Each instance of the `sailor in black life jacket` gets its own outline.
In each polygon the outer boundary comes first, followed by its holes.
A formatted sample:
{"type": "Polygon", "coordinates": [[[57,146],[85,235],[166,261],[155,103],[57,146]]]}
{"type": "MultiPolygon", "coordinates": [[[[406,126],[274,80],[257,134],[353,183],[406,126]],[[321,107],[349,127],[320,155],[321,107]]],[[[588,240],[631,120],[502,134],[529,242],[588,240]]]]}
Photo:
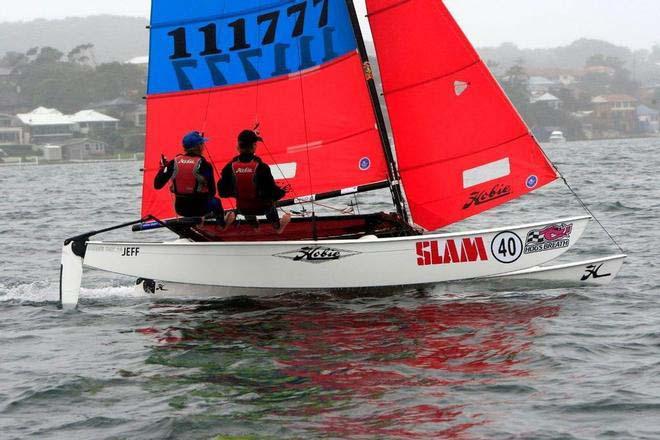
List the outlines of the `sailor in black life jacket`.
{"type": "Polygon", "coordinates": [[[287,213],[280,220],[275,202],[283,198],[287,191],[276,184],[271,172],[270,167],[266,164],[255,154],[257,143],[264,140],[253,131],[245,129],[238,137],[238,149],[239,155],[233,159],[223,168],[218,186],[220,197],[235,197],[237,201],[237,211],[243,215],[250,224],[257,225],[256,216],[263,215],[270,221],[277,232],[281,233],[291,220],[291,215],[287,213]]]}
{"type": "Polygon", "coordinates": [[[206,217],[212,214],[220,226],[225,228],[235,220],[235,213],[228,213],[225,217],[223,208],[219,199],[215,197],[216,189],[213,169],[211,165],[202,155],[206,140],[201,133],[195,131],[187,134],[182,141],[184,152],[168,162],[164,155],[161,159],[161,167],[154,181],[154,186],[157,190],[162,188],[171,180],[170,189],[175,196],[175,210],[178,215],[186,217],[206,217]]]}

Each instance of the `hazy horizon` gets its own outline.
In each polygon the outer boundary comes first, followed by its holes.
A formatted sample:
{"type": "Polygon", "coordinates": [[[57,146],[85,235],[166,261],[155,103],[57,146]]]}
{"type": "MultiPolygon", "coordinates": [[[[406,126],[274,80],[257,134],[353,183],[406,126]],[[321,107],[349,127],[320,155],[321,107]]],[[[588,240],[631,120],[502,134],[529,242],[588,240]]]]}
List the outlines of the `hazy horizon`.
{"type": "MultiPolygon", "coordinates": [[[[466,33],[476,46],[498,46],[503,43],[513,43],[522,48],[537,48],[563,46],[581,38],[603,39],[618,45],[628,46],[634,49],[649,48],[660,43],[660,8],[657,0],[630,0],[623,2],[612,0],[582,0],[578,2],[571,0],[514,0],[485,2],[481,0],[445,0],[447,4],[466,33]]],[[[99,0],[59,0],[55,3],[42,0],[23,0],[0,11],[0,21],[30,21],[36,19],[59,19],[67,17],[106,14],[149,17],[150,0],[117,0],[110,2],[99,0]]],[[[359,16],[365,16],[364,0],[355,1],[359,16]]],[[[366,19],[362,19],[362,25],[366,27],[366,19]]]]}

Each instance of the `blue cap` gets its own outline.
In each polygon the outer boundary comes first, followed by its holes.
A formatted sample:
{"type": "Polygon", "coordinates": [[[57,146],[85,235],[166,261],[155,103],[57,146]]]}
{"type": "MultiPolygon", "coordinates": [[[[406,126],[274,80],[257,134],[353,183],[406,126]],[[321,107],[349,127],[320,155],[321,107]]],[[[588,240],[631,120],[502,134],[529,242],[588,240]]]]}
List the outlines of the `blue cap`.
{"type": "Polygon", "coordinates": [[[186,149],[190,149],[198,147],[208,141],[208,139],[203,137],[201,133],[197,131],[193,131],[185,135],[182,141],[183,147],[186,149]]]}

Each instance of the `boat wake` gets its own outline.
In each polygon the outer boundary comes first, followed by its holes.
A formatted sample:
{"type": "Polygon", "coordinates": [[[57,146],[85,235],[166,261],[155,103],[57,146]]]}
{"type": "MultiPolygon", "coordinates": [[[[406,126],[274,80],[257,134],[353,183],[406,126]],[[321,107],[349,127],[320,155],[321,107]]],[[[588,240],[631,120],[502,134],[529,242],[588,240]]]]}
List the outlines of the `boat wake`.
{"type": "MultiPolygon", "coordinates": [[[[44,280],[31,283],[27,283],[12,285],[7,285],[0,283],[0,303],[29,304],[42,304],[59,303],[59,282],[55,281],[44,280]]],[[[127,286],[113,286],[97,288],[81,288],[81,298],[83,301],[104,302],[110,299],[124,299],[143,298],[148,295],[141,292],[132,285],[127,286]]]]}

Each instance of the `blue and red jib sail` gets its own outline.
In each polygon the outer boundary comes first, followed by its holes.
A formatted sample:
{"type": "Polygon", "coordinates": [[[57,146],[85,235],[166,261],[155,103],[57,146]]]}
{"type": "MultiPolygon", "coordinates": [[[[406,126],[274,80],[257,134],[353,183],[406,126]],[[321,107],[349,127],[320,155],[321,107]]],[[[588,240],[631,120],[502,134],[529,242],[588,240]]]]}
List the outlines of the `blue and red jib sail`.
{"type": "MultiPolygon", "coordinates": [[[[258,152],[277,174],[287,176],[278,183],[293,185],[291,196],[299,197],[387,180],[387,169],[346,0],[198,0],[193,3],[176,0],[153,0],[145,171],[142,212],[164,218],[174,216],[170,193],[152,188],[161,152],[171,158],[180,152],[180,137],[190,130],[203,130],[209,138],[208,155],[218,169],[235,155],[236,134],[258,122],[265,141],[258,152]]],[[[440,0],[367,0],[402,182],[414,223],[431,231],[498,206],[554,181],[558,176],[510,102],[440,0]]]]}
{"type": "Polygon", "coordinates": [[[345,0],[197,0],[193,2],[177,0],[153,0],[152,7],[149,79],[147,103],[147,138],[143,192],[142,213],[164,218],[174,217],[171,195],[167,190],[155,191],[152,186],[161,153],[170,158],[181,152],[181,136],[192,130],[200,130],[208,137],[207,156],[219,171],[236,153],[236,137],[241,130],[253,128],[257,121],[265,143],[260,145],[257,153],[269,164],[280,185],[291,184],[290,197],[300,197],[387,180],[387,168],[361,61],[345,0]]]}

